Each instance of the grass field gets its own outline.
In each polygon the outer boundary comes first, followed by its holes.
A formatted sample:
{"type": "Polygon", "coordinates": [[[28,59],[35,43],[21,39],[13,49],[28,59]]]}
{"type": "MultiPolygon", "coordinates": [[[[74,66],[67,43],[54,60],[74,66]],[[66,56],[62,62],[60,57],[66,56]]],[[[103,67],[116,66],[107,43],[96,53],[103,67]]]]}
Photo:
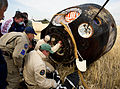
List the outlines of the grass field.
{"type": "MultiPolygon", "coordinates": [[[[117,32],[117,38],[115,44],[112,49],[98,60],[91,65],[85,73],[83,73],[83,74],[85,81],[90,89],[120,89],[120,28],[118,25],[117,29],[118,27],[117,32]]],[[[63,80],[65,76],[69,74],[69,73],[74,71],[72,66],[66,67],[61,66],[60,68],[59,66],[59,72],[61,76],[61,77],[63,80]]],[[[81,82],[80,83],[81,85],[81,82]]]]}
{"type": "Polygon", "coordinates": [[[100,58],[100,59],[90,66],[90,67],[84,75],[85,78],[88,84],[90,85],[91,89],[120,89],[120,53],[119,55],[120,51],[120,27],[118,27],[117,32],[117,38],[115,44],[111,50],[106,54],[100,58]]]}
{"type": "Polygon", "coordinates": [[[103,56],[97,61],[91,65],[89,69],[88,69],[86,73],[84,73],[84,77],[87,82],[91,88],[92,89],[120,89],[120,28],[118,25],[117,29],[118,27],[117,32],[117,38],[115,44],[111,50],[106,54],[103,56]]]}

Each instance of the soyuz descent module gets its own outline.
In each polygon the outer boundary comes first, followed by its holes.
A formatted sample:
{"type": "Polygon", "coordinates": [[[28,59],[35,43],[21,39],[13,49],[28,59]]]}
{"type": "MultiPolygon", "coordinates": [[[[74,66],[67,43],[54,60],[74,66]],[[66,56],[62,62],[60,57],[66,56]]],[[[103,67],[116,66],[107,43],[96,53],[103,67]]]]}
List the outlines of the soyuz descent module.
{"type": "MultiPolygon", "coordinates": [[[[73,61],[75,59],[74,54],[74,48],[73,43],[70,36],[69,35],[64,29],[64,27],[61,23],[61,22],[67,26],[69,28],[73,35],[77,45],[78,54],[80,54],[81,55],[83,59],[87,61],[87,65],[89,65],[95,61],[107,52],[112,48],[115,42],[117,34],[117,30],[115,22],[111,14],[104,8],[99,12],[99,11],[101,8],[101,6],[96,4],[85,4],[77,6],[76,6],[65,9],[59,12],[55,15],[53,17],[49,24],[41,33],[41,38],[44,38],[45,35],[50,35],[51,37],[56,39],[55,42],[54,42],[50,44],[54,45],[59,41],[61,40],[62,42],[62,47],[55,53],[50,55],[50,58],[55,61],[59,63],[69,63],[73,61]],[[99,14],[96,13],[100,12],[99,13],[99,14]]],[[[82,58],[80,57],[79,57],[80,59],[82,58]]]]}

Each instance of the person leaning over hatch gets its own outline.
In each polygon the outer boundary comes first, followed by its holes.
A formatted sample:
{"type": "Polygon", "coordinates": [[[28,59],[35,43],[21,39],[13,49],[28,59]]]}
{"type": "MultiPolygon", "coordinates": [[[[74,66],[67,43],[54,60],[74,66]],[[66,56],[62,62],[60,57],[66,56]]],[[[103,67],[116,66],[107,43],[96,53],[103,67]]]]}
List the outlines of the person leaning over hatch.
{"type": "MultiPolygon", "coordinates": [[[[39,49],[40,45],[47,43],[49,41],[51,40],[49,39],[53,39],[49,37],[51,36],[47,35],[46,35],[44,39],[40,39],[37,43],[35,47],[35,50],[39,49]]],[[[58,41],[58,43],[50,49],[53,50],[51,51],[56,52],[61,46],[62,41],[58,41]]]]}
{"type": "Polygon", "coordinates": [[[35,45],[35,50],[39,49],[40,45],[47,43],[49,40],[50,42],[50,36],[48,35],[46,35],[45,38],[38,40],[36,46],[35,45]]]}
{"type": "Polygon", "coordinates": [[[48,44],[42,44],[39,48],[39,49],[31,51],[27,56],[25,60],[24,68],[23,73],[23,77],[24,75],[25,82],[28,88],[29,89],[43,89],[56,88],[58,84],[56,82],[54,79],[50,79],[46,78],[46,66],[44,61],[43,61],[48,55],[49,57],[49,53],[55,53],[51,50],[51,46],[48,44]]]}
{"type": "Polygon", "coordinates": [[[2,22],[1,29],[1,34],[3,35],[7,33],[15,31],[16,32],[23,32],[25,28],[24,19],[25,18],[23,14],[20,12],[16,14],[14,14],[16,15],[12,18],[2,22]]]}
{"type": "MultiPolygon", "coordinates": [[[[6,87],[8,84],[6,80],[7,76],[7,64],[2,54],[1,48],[0,50],[0,89],[6,89],[6,87]]],[[[0,0],[0,19],[1,21],[4,16],[4,13],[6,10],[8,6],[8,4],[7,0],[0,0]]],[[[0,35],[1,35],[1,34],[0,33],[0,35]]]]}
{"type": "Polygon", "coordinates": [[[30,41],[32,41],[33,37],[34,39],[34,33],[36,36],[36,34],[33,28],[29,27],[30,28],[26,28],[25,31],[26,32],[21,33],[23,32],[13,32],[7,33],[0,38],[0,48],[7,63],[8,72],[8,76],[7,79],[9,84],[8,89],[18,89],[20,76],[19,75],[20,69],[21,71],[23,59],[26,54],[27,50],[28,50],[30,41]]]}

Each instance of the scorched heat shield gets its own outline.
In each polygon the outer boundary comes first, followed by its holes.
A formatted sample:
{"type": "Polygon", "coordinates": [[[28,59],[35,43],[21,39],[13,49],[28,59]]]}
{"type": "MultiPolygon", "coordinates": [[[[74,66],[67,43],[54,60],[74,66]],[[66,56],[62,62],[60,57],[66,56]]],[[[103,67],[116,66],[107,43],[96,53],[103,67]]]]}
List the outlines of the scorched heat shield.
{"type": "Polygon", "coordinates": [[[85,4],[77,6],[76,6],[65,9],[59,12],[55,15],[54,15],[47,28],[44,29],[41,34],[41,38],[45,38],[43,37],[48,34],[49,35],[53,38],[55,38],[55,40],[54,42],[50,42],[51,45],[55,45],[60,39],[62,42],[62,47],[55,53],[50,55],[50,58],[58,63],[69,63],[73,61],[75,59],[74,54],[74,47],[71,39],[68,33],[64,30],[64,26],[60,24],[62,23],[61,22],[67,26],[71,31],[75,39],[77,46],[78,51],[81,55],[83,59],[87,61],[87,65],[91,64],[93,62],[99,58],[101,56],[110,50],[113,46],[115,42],[117,33],[116,25],[114,20],[111,14],[104,8],[102,10],[94,19],[94,17],[101,7],[102,6],[100,6],[96,4],[85,4]]]}

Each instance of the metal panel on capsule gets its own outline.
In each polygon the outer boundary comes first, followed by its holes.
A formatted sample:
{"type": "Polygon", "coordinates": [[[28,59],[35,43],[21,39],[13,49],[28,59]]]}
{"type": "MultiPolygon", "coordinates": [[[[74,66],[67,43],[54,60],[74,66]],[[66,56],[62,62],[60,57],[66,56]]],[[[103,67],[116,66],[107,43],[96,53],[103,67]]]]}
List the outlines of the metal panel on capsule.
{"type": "Polygon", "coordinates": [[[87,65],[91,64],[92,63],[104,54],[110,50],[113,46],[115,42],[117,33],[116,25],[114,20],[111,14],[105,9],[102,10],[94,20],[93,19],[93,18],[99,10],[102,7],[96,4],[84,4],[82,5],[76,6],[65,9],[57,13],[52,19],[50,23],[47,28],[46,28],[42,31],[41,35],[42,39],[45,35],[49,34],[52,37],[56,39],[55,42],[49,43],[53,45],[55,45],[60,39],[62,42],[62,47],[55,53],[50,55],[50,58],[59,63],[69,63],[73,61],[74,59],[74,47],[71,39],[67,32],[65,31],[63,26],[60,24],[61,22],[65,24],[66,24],[73,34],[74,37],[77,45],[78,52],[80,53],[84,60],[87,60],[87,65]]]}

